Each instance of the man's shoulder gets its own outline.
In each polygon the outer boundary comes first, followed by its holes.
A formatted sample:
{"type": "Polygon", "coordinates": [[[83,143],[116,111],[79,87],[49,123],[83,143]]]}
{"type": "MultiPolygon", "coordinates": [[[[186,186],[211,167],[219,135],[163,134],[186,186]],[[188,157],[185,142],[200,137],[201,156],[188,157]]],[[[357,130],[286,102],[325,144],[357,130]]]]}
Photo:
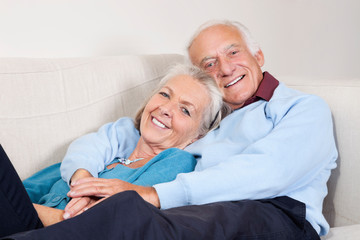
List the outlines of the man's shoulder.
{"type": "Polygon", "coordinates": [[[304,96],[310,95],[306,93],[293,88],[288,87],[287,85],[282,82],[279,82],[279,84],[277,88],[275,89],[273,97],[272,96],[271,100],[275,100],[285,98],[290,98],[304,96]]]}
{"type": "Polygon", "coordinates": [[[288,87],[284,83],[280,82],[278,87],[276,88],[272,97],[269,102],[273,102],[278,101],[285,102],[289,101],[290,102],[314,102],[325,103],[323,99],[317,95],[306,93],[296,89],[288,87]]]}
{"type": "Polygon", "coordinates": [[[280,110],[284,112],[284,115],[290,111],[299,111],[304,113],[307,112],[310,114],[313,113],[319,113],[317,114],[323,113],[325,114],[330,112],[330,109],[326,102],[320,97],[316,95],[307,93],[288,87],[284,84],[280,82],[279,86],[277,88],[274,93],[273,97],[272,97],[266,107],[273,110],[275,109],[280,110]]]}

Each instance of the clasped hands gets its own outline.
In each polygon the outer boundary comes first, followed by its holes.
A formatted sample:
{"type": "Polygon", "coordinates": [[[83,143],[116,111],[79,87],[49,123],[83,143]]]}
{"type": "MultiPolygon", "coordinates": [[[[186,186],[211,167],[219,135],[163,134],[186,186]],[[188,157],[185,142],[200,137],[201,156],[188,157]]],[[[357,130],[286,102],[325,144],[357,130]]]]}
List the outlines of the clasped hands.
{"type": "Polygon", "coordinates": [[[106,179],[91,177],[84,177],[77,180],[72,181],[70,186],[70,190],[68,194],[72,199],[65,208],[64,219],[67,219],[78,215],[109,197],[117,193],[129,190],[133,190],[137,192],[143,199],[150,203],[159,208],[160,206],[160,202],[156,190],[152,187],[145,187],[136,185],[117,179],[106,179]]]}

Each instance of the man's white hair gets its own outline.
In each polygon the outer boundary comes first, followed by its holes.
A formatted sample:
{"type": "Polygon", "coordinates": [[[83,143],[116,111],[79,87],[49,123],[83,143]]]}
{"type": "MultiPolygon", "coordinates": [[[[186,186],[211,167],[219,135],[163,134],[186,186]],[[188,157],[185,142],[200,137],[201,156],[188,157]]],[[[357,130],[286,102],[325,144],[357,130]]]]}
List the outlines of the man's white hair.
{"type": "Polygon", "coordinates": [[[210,20],[201,25],[195,32],[191,39],[190,39],[189,43],[187,47],[187,53],[189,53],[189,49],[191,46],[196,37],[204,30],[210,27],[218,25],[223,25],[236,28],[239,32],[243,38],[247,46],[251,53],[255,56],[260,49],[260,45],[258,43],[252,36],[250,32],[247,27],[246,27],[242,24],[236,21],[224,20],[210,20]]]}

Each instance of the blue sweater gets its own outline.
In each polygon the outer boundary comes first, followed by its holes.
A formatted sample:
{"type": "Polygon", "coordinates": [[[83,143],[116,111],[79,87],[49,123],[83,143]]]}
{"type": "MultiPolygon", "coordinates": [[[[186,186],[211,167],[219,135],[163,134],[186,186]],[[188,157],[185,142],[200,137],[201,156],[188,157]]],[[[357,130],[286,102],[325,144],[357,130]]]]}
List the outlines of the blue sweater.
{"type": "MultiPolygon", "coordinates": [[[[174,180],[178,173],[193,171],[197,160],[189,153],[176,148],[171,148],[166,150],[165,150],[153,158],[143,166],[139,168],[130,168],[120,164],[111,169],[106,168],[98,173],[98,178],[113,179],[118,179],[142,186],[151,186],[155,184],[174,180]]],[[[24,185],[32,202],[46,206],[60,209],[64,209],[69,201],[71,200],[67,195],[70,189],[67,183],[60,178],[59,164],[55,164],[35,174],[23,182],[24,185]]],[[[119,162],[115,160],[110,163],[119,162]]]]}
{"type": "Polygon", "coordinates": [[[113,159],[117,157],[122,158],[128,158],[135,148],[140,136],[138,131],[134,126],[133,120],[129,118],[121,118],[113,123],[109,123],[104,125],[96,132],[85,135],[77,139],[71,143],[63,160],[60,168],[62,179],[68,183],[76,170],[82,168],[88,170],[94,177],[98,177],[98,173],[104,169],[106,165],[110,164],[113,159]]]}
{"type": "Polygon", "coordinates": [[[287,196],[300,201],[306,204],[306,218],[320,235],[326,234],[330,228],[322,213],[323,198],[327,195],[327,183],[332,169],[336,167],[337,152],[333,134],[333,127],[331,113],[327,105],[321,98],[291,89],[280,83],[269,102],[262,100],[251,104],[232,113],[222,121],[219,128],[198,141],[189,146],[186,150],[196,155],[200,156],[194,172],[178,176],[174,182],[159,184],[154,186],[159,196],[162,208],[166,208],[190,204],[203,204],[217,201],[273,198],[279,196],[287,196]]]}
{"type": "MultiPolygon", "coordinates": [[[[337,153],[333,133],[332,117],[328,106],[321,98],[291,89],[281,83],[276,89],[270,101],[260,100],[247,106],[237,110],[223,120],[219,128],[191,145],[184,149],[200,157],[193,173],[179,174],[175,180],[171,182],[154,185],[159,196],[162,209],[191,204],[202,204],[218,201],[273,198],[279,196],[288,196],[306,204],[306,218],[321,236],[328,232],[329,226],[322,214],[322,202],[327,193],[326,183],[332,170],[336,165],[337,153]]],[[[95,158],[91,165],[86,159],[103,154],[115,156],[113,149],[123,148],[136,143],[139,136],[132,124],[124,125],[116,123],[109,125],[105,125],[97,134],[93,134],[72,144],[63,162],[62,169],[62,177],[67,181],[78,167],[87,169],[92,173],[97,174],[97,169],[102,167],[104,163],[98,162],[95,158]],[[96,146],[88,145],[89,142],[97,142],[101,145],[107,146],[105,151],[99,151],[96,146]],[[88,156],[79,156],[78,150],[89,150],[88,156]],[[92,138],[97,138],[96,141],[88,141],[92,138]]]]}

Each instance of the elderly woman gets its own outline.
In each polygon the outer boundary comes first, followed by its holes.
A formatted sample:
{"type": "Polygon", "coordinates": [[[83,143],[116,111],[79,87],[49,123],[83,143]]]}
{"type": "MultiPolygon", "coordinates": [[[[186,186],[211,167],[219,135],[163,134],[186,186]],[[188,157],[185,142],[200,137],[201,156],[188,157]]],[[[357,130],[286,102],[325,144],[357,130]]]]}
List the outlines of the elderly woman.
{"type": "MultiPolygon", "coordinates": [[[[135,125],[130,118],[123,118],[113,123],[106,124],[96,133],[86,135],[78,139],[71,144],[62,164],[63,180],[49,181],[45,180],[59,173],[59,165],[55,165],[38,173],[23,182],[33,202],[43,205],[34,204],[41,221],[38,225],[47,226],[62,220],[63,209],[70,200],[69,206],[77,205],[82,206],[92,204],[99,199],[94,197],[83,197],[72,200],[66,196],[70,189],[67,183],[74,182],[85,177],[94,177],[112,179],[119,179],[139,185],[148,186],[175,179],[178,173],[193,171],[196,162],[195,158],[190,154],[182,150],[188,145],[205,135],[209,131],[217,127],[222,117],[228,113],[229,109],[222,101],[222,97],[213,79],[194,66],[177,65],[160,82],[159,87],[138,113],[135,119],[135,125]],[[126,131],[139,131],[137,146],[131,146],[126,140],[126,131]],[[40,182],[41,188],[45,191],[38,191],[40,182]],[[51,187],[44,187],[44,182],[51,187]]],[[[9,224],[16,222],[27,226],[18,228],[23,230],[34,228],[31,224],[23,223],[21,217],[11,213],[13,208],[2,215],[11,221],[0,221],[9,224]]],[[[12,171],[4,152],[1,161],[1,175],[12,171]]],[[[23,191],[16,191],[12,193],[16,198],[25,201],[29,198],[19,196],[23,191]]],[[[17,232],[16,227],[10,227],[16,230],[6,232],[1,227],[0,236],[17,232]]],[[[7,199],[0,199],[0,207],[5,206],[3,202],[10,202],[10,197],[6,193],[7,199]]],[[[20,180],[11,178],[5,184],[11,184],[20,180]]],[[[28,203],[15,203],[12,207],[21,207],[28,203]]],[[[36,214],[30,214],[22,213],[27,216],[36,216],[36,214]]]]}

